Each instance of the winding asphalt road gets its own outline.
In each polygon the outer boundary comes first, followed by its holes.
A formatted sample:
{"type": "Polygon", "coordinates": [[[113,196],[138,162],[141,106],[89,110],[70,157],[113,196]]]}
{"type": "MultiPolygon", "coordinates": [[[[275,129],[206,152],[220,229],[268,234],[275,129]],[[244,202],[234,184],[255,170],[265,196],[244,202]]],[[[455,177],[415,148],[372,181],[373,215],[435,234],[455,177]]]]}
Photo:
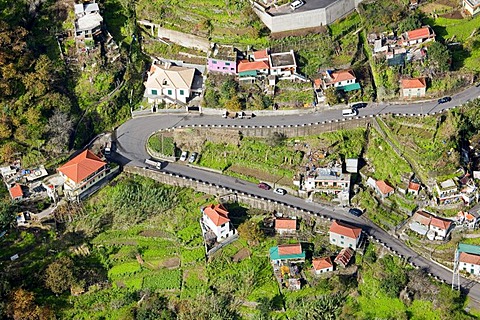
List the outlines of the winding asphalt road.
{"type": "MultiPolygon", "coordinates": [[[[114,159],[123,165],[146,167],[145,160],[150,158],[145,148],[149,136],[157,130],[181,126],[198,125],[240,125],[257,126],[306,125],[318,122],[339,120],[343,118],[340,109],[320,111],[312,114],[286,116],[266,116],[249,119],[224,119],[220,116],[182,115],[154,115],[131,119],[119,127],[116,131],[116,150],[113,155],[114,159]]],[[[306,202],[302,199],[289,195],[282,196],[259,188],[254,184],[220,174],[180,164],[169,163],[161,170],[170,173],[177,174],[248,194],[254,195],[272,201],[277,201],[302,210],[328,218],[341,220],[361,227],[367,234],[388,247],[394,252],[406,258],[408,262],[424,270],[435,277],[450,284],[452,280],[451,271],[424,257],[420,256],[401,241],[386,232],[365,218],[349,215],[346,209],[306,202]]],[[[444,104],[439,104],[435,101],[407,104],[373,104],[361,110],[359,116],[370,116],[393,113],[412,115],[438,113],[479,97],[480,93],[480,87],[471,87],[453,97],[452,101],[444,104]]],[[[463,291],[471,298],[480,302],[480,284],[463,278],[461,282],[463,291]]]]}

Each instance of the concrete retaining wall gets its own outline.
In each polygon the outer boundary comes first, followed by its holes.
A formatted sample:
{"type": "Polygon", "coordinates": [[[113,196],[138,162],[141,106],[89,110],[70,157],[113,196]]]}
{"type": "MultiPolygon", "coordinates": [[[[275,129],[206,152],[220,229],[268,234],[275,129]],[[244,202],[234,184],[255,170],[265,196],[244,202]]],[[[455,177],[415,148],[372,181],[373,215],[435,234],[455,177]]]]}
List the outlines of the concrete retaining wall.
{"type": "Polygon", "coordinates": [[[361,1],[362,0],[339,0],[326,7],[302,12],[293,12],[289,14],[279,15],[275,16],[265,11],[265,8],[255,2],[253,8],[255,12],[266,26],[270,29],[272,33],[296,30],[301,29],[318,27],[328,25],[352,12],[361,1]]]}
{"type": "MultiPolygon", "coordinates": [[[[317,213],[313,212],[309,212],[301,210],[289,205],[285,205],[272,200],[251,195],[217,185],[182,176],[172,174],[150,169],[130,166],[124,166],[124,172],[133,174],[137,174],[142,176],[147,177],[162,183],[174,186],[191,188],[197,191],[221,197],[226,201],[243,203],[251,207],[267,211],[271,211],[275,210],[278,212],[286,213],[291,216],[304,217],[317,213]]],[[[327,218],[324,220],[331,220],[327,218]]]]}

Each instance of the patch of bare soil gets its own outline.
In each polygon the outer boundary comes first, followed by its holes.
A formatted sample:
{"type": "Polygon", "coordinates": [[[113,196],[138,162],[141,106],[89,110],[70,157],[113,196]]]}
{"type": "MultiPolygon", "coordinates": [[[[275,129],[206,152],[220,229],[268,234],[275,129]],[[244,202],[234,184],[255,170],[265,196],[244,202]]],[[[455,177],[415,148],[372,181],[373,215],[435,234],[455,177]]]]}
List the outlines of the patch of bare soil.
{"type": "Polygon", "coordinates": [[[141,236],[146,237],[157,237],[168,238],[169,236],[169,234],[163,231],[159,230],[145,230],[138,234],[141,236]]]}
{"type": "Polygon", "coordinates": [[[240,144],[241,137],[238,131],[234,130],[206,129],[176,129],[174,132],[174,139],[177,146],[182,149],[186,149],[194,151],[200,152],[203,145],[205,141],[209,141],[213,143],[217,143],[240,144]]]}
{"type": "Polygon", "coordinates": [[[306,28],[298,30],[289,31],[273,33],[271,34],[271,38],[274,39],[281,39],[286,37],[295,36],[307,36],[305,35],[316,33],[314,34],[327,32],[327,31],[326,27],[322,26],[323,27],[306,28]]]}
{"type": "Polygon", "coordinates": [[[239,262],[249,257],[250,257],[251,253],[249,249],[247,248],[243,248],[232,257],[233,262],[239,262]]]}
{"type": "Polygon", "coordinates": [[[162,265],[167,268],[170,269],[178,268],[180,265],[180,259],[176,257],[175,258],[171,258],[164,261],[163,261],[162,265]]]}
{"type": "Polygon", "coordinates": [[[455,11],[448,13],[441,16],[442,17],[450,19],[459,19],[459,20],[464,18],[461,12],[459,11],[455,11]]]}
{"type": "Polygon", "coordinates": [[[270,182],[275,182],[280,185],[289,185],[293,183],[290,178],[280,176],[269,173],[259,169],[252,168],[248,168],[240,165],[234,164],[226,170],[229,171],[248,176],[256,178],[261,181],[270,182]]]}

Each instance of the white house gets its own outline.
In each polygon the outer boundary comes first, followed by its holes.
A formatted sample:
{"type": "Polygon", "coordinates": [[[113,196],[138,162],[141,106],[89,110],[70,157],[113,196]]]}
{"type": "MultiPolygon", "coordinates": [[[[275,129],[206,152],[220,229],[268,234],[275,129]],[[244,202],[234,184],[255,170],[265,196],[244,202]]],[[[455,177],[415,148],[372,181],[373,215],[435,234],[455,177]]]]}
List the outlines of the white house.
{"type": "Polygon", "coordinates": [[[438,198],[439,203],[444,204],[448,204],[460,200],[461,196],[457,185],[453,179],[449,179],[445,181],[444,181],[439,184],[437,183],[435,186],[437,192],[438,198]]]}
{"type": "Polygon", "coordinates": [[[435,239],[438,240],[442,240],[446,239],[451,229],[452,223],[451,221],[438,218],[439,217],[432,216],[430,223],[430,230],[431,230],[435,232],[435,239]]]}
{"type": "Polygon", "coordinates": [[[221,204],[215,205],[211,204],[201,209],[202,213],[201,223],[206,227],[216,236],[218,242],[220,242],[231,236],[235,235],[235,230],[231,224],[228,216],[229,214],[225,207],[221,204]]]}
{"type": "Polygon", "coordinates": [[[316,258],[312,260],[312,264],[314,272],[318,275],[324,273],[328,272],[333,271],[334,267],[330,257],[324,257],[322,258],[316,258]]]}
{"type": "Polygon", "coordinates": [[[296,232],[297,224],[297,220],[295,219],[275,218],[275,232],[281,235],[286,234],[292,234],[296,232]]]}
{"type": "Polygon", "coordinates": [[[357,90],[361,88],[359,83],[356,82],[356,76],[353,70],[349,69],[345,70],[334,71],[328,70],[321,75],[321,81],[323,90],[333,87],[339,90],[343,90],[348,91],[357,90]]]}
{"type": "Polygon", "coordinates": [[[148,98],[149,103],[159,103],[163,101],[167,103],[180,104],[186,104],[192,94],[192,87],[195,75],[195,69],[193,68],[175,66],[168,62],[164,63],[156,63],[154,62],[149,71],[147,80],[144,84],[146,89],[144,96],[148,98]]]}
{"type": "Polygon", "coordinates": [[[330,243],[339,246],[339,247],[356,249],[360,241],[362,230],[361,228],[352,226],[342,222],[334,221],[331,226],[329,231],[329,235],[330,243]]]}
{"type": "Polygon", "coordinates": [[[462,270],[477,276],[480,275],[480,255],[465,252],[461,252],[459,256],[459,266],[460,270],[462,270]]]}
{"type": "Polygon", "coordinates": [[[379,194],[380,195],[382,199],[386,198],[394,193],[394,191],[393,187],[389,186],[385,181],[381,180],[377,180],[375,189],[378,195],[379,194]]]}
{"type": "Polygon", "coordinates": [[[424,77],[419,77],[421,78],[405,79],[401,79],[400,82],[401,91],[402,97],[407,99],[414,98],[424,97],[426,93],[426,81],[424,77]]]}
{"type": "Polygon", "coordinates": [[[463,0],[463,7],[466,12],[473,16],[479,13],[480,13],[480,0],[463,0]]]}
{"type": "Polygon", "coordinates": [[[95,3],[85,3],[74,4],[75,17],[75,21],[74,25],[75,29],[75,37],[80,40],[91,39],[95,36],[100,34],[103,22],[103,18],[100,14],[99,6],[95,3]]]}
{"type": "Polygon", "coordinates": [[[275,53],[271,53],[269,56],[270,71],[270,75],[273,75],[281,77],[287,77],[293,75],[296,71],[297,67],[295,57],[293,50],[288,51],[290,52],[275,53]]]}

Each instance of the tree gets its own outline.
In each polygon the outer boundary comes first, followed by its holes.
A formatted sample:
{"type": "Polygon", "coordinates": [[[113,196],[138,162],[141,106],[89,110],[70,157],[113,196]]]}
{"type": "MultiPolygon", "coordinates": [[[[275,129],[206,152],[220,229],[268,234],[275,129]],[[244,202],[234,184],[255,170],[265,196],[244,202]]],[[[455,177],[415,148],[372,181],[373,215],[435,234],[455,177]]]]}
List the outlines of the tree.
{"type": "Polygon", "coordinates": [[[4,230],[12,225],[15,219],[15,217],[13,207],[9,202],[5,201],[1,201],[0,204],[0,231],[4,230]]]}
{"type": "Polygon", "coordinates": [[[304,301],[302,307],[299,308],[297,319],[301,320],[306,319],[333,320],[338,318],[338,314],[342,306],[344,299],[340,294],[334,294],[330,295],[323,295],[313,300],[308,301],[304,301]]]}
{"type": "Polygon", "coordinates": [[[236,112],[237,111],[241,111],[242,109],[242,105],[237,95],[234,95],[232,98],[225,103],[225,108],[230,111],[236,112]]]}
{"type": "Polygon", "coordinates": [[[413,13],[398,23],[397,33],[399,34],[405,32],[416,29],[421,27],[421,18],[417,13],[413,13]]]}
{"type": "Polygon", "coordinates": [[[331,106],[339,103],[339,98],[340,98],[336,89],[337,88],[332,87],[325,90],[326,103],[331,106]]]}
{"type": "Polygon", "coordinates": [[[73,123],[67,114],[57,109],[56,109],[53,114],[48,120],[47,129],[49,133],[49,143],[48,145],[54,153],[61,153],[65,151],[68,147],[69,142],[71,133],[73,128],[73,123]]]}
{"type": "Polygon", "coordinates": [[[137,310],[135,316],[135,320],[171,320],[176,319],[175,313],[168,308],[168,301],[165,297],[155,294],[155,295],[148,297],[142,302],[140,306],[137,310]]]}
{"type": "Polygon", "coordinates": [[[447,47],[441,43],[436,41],[431,44],[427,49],[427,60],[428,72],[432,75],[441,74],[449,70],[451,61],[451,55],[447,47]]]}
{"type": "Polygon", "coordinates": [[[277,147],[282,146],[285,144],[286,138],[287,138],[285,134],[280,132],[273,132],[267,139],[267,144],[272,147],[277,147]]]}
{"type": "Polygon", "coordinates": [[[38,306],[35,302],[35,298],[34,294],[26,290],[20,288],[13,291],[10,298],[8,311],[10,316],[15,320],[44,320],[53,318],[53,313],[47,308],[38,306]]]}
{"type": "Polygon", "coordinates": [[[73,272],[74,265],[72,260],[67,257],[62,257],[57,260],[53,262],[48,266],[46,270],[45,280],[45,284],[53,293],[59,294],[69,289],[75,280],[73,272]]]}
{"type": "Polygon", "coordinates": [[[259,226],[259,224],[253,221],[249,220],[241,224],[238,228],[238,232],[240,236],[241,237],[246,240],[250,244],[255,245],[257,244],[263,239],[264,235],[259,226]]]}

